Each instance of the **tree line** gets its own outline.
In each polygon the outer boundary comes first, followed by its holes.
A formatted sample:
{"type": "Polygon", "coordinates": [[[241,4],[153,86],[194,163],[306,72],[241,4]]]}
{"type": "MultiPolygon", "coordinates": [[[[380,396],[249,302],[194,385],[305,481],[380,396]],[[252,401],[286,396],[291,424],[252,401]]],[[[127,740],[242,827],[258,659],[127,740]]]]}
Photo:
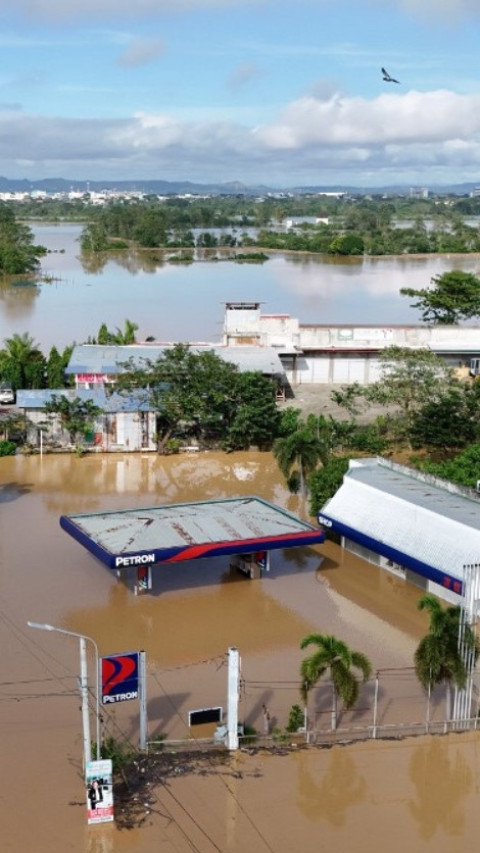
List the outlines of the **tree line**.
{"type": "Polygon", "coordinates": [[[69,200],[52,199],[0,203],[0,272],[8,276],[35,272],[46,249],[34,244],[31,230],[25,222],[37,220],[85,222],[80,243],[84,255],[99,254],[114,250],[119,251],[134,245],[142,249],[240,247],[341,255],[372,255],[434,253],[470,253],[480,251],[480,229],[465,223],[466,216],[480,215],[480,199],[451,198],[428,200],[356,196],[335,198],[316,195],[253,198],[246,196],[229,196],[184,199],[174,197],[159,200],[156,196],[133,199],[112,200],[98,207],[91,204],[87,193],[83,199],[69,200]],[[285,219],[307,216],[318,221],[285,228],[285,219]],[[398,227],[407,217],[413,220],[413,225],[398,227]],[[426,228],[426,217],[434,222],[434,227],[426,228]],[[249,228],[259,229],[256,237],[248,233],[249,228]],[[222,229],[222,235],[213,234],[211,229],[222,229]],[[207,229],[195,236],[199,229],[207,229]]]}
{"type": "Polygon", "coordinates": [[[423,219],[418,216],[410,227],[399,227],[394,219],[394,207],[385,203],[375,205],[360,199],[354,203],[336,200],[328,205],[323,201],[317,202],[318,222],[283,228],[285,217],[289,215],[289,206],[262,202],[247,213],[226,214],[220,203],[180,207],[155,201],[130,204],[115,202],[91,211],[89,222],[84,227],[81,238],[82,252],[87,253],[123,249],[132,244],[144,249],[177,248],[254,247],[279,251],[297,251],[335,255],[385,255],[429,253],[472,253],[480,251],[480,229],[465,223],[463,215],[452,213],[440,217],[436,211],[434,228],[427,228],[423,219]],[[219,235],[206,230],[194,237],[193,228],[224,229],[219,235]],[[247,231],[248,226],[259,230],[255,237],[247,231]]]}

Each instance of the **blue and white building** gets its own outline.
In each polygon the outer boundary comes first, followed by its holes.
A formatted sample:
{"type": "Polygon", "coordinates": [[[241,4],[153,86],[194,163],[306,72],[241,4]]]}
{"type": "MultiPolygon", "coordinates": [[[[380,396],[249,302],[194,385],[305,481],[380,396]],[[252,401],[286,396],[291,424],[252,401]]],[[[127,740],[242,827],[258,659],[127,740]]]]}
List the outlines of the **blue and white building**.
{"type": "Polygon", "coordinates": [[[317,519],[324,530],[339,534],[344,548],[364,559],[416,585],[424,592],[429,592],[452,603],[460,603],[463,592],[464,566],[480,563],[480,498],[474,490],[459,487],[378,457],[352,460],[339,491],[322,507],[317,519]]]}

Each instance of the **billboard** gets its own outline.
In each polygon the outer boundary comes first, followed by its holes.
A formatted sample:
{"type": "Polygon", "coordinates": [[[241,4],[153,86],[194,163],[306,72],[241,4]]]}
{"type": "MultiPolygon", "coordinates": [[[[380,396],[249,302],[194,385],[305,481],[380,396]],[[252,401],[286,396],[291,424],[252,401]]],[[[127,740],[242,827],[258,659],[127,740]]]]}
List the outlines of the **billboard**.
{"type": "Polygon", "coordinates": [[[113,794],[112,761],[109,759],[100,760],[87,762],[86,769],[86,790],[87,818],[88,824],[96,824],[114,821],[113,794]]]}
{"type": "Polygon", "coordinates": [[[102,704],[105,705],[139,698],[139,651],[130,653],[113,655],[101,658],[101,684],[102,704]]]}

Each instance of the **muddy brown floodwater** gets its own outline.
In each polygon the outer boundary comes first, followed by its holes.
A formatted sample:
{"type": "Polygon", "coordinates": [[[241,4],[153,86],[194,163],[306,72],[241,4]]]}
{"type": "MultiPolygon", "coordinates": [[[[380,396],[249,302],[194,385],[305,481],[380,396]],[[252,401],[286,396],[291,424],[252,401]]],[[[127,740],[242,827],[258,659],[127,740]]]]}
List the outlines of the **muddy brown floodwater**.
{"type": "MultiPolygon", "coordinates": [[[[202,454],[165,458],[139,455],[14,457],[0,459],[0,635],[2,668],[0,681],[1,851],[45,853],[140,853],[161,852],[290,853],[401,851],[462,851],[474,847],[480,827],[477,809],[479,741],[477,733],[364,742],[323,749],[297,750],[284,755],[237,753],[226,767],[172,778],[154,794],[155,806],[142,828],[120,831],[116,825],[87,827],[82,768],[82,739],[78,689],[79,651],[75,638],[27,628],[28,619],[94,637],[101,655],[144,649],[147,657],[148,735],[182,740],[205,733],[188,728],[188,711],[226,703],[226,652],[231,645],[239,648],[242,664],[241,720],[261,730],[263,704],[268,705],[273,725],[284,729],[291,705],[299,702],[298,677],[301,638],[311,632],[334,633],[371,658],[374,670],[380,670],[379,723],[425,720],[425,701],[411,672],[413,650],[426,629],[425,615],[417,610],[419,590],[347,554],[331,543],[307,549],[274,552],[270,574],[255,582],[233,573],[223,558],[156,568],[153,593],[135,597],[131,576],[122,582],[59,528],[59,515],[256,494],[301,515],[299,499],[287,494],[271,454],[202,454]]],[[[104,733],[138,743],[138,705],[127,701],[104,713],[104,733]]],[[[329,729],[329,689],[320,686],[309,699],[309,715],[319,729],[329,729]]],[[[371,724],[373,682],[367,683],[356,711],[341,717],[340,726],[371,724]]],[[[439,701],[428,710],[432,717],[442,715],[439,701]]],[[[93,660],[88,658],[92,685],[93,660]]]]}

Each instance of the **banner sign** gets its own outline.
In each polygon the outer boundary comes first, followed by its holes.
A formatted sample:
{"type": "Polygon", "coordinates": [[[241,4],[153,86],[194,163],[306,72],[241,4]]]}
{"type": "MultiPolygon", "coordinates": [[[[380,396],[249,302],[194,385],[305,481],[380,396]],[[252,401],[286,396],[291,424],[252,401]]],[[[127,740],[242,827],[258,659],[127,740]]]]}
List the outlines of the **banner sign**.
{"type": "Polygon", "coordinates": [[[101,658],[101,682],[102,704],[105,705],[139,698],[139,652],[125,653],[101,658]]]}
{"type": "Polygon", "coordinates": [[[113,796],[112,762],[109,758],[103,760],[91,761],[87,763],[86,770],[86,786],[87,816],[88,824],[95,824],[109,822],[114,820],[113,796]]]}

